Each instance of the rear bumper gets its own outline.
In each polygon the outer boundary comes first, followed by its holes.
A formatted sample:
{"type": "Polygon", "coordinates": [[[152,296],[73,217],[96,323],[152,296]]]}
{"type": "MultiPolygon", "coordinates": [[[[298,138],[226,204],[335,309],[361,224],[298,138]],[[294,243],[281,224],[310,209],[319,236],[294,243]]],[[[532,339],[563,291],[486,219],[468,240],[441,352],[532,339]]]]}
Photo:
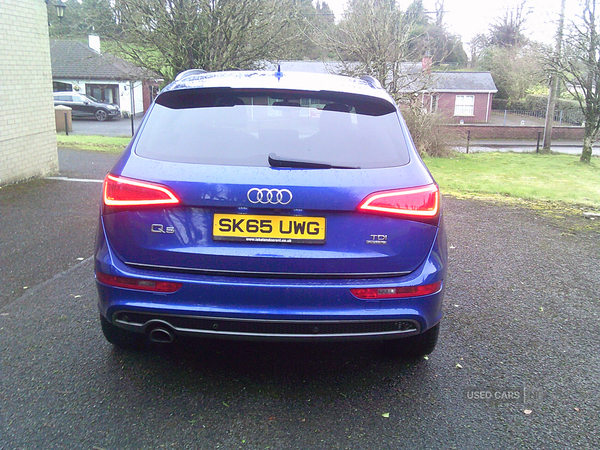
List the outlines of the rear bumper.
{"type": "Polygon", "coordinates": [[[143,313],[122,310],[112,314],[112,323],[126,330],[149,335],[156,328],[166,329],[174,335],[181,336],[244,340],[309,341],[363,340],[372,339],[389,339],[420,334],[420,324],[414,320],[311,320],[280,320],[229,318],[219,318],[202,316],[143,313]]]}
{"type": "Polygon", "coordinates": [[[375,301],[358,299],[351,294],[350,289],[355,288],[413,286],[444,281],[446,269],[446,242],[443,230],[438,235],[428,257],[414,272],[404,276],[391,278],[349,279],[276,279],[199,275],[156,271],[127,266],[114,255],[104,237],[104,233],[99,233],[95,258],[95,270],[117,276],[177,282],[184,285],[176,292],[167,294],[112,287],[97,281],[100,312],[110,323],[130,331],[149,334],[155,328],[166,328],[175,335],[250,340],[298,340],[302,341],[337,340],[391,339],[419,334],[436,325],[441,320],[444,283],[438,292],[426,296],[375,301]]]}

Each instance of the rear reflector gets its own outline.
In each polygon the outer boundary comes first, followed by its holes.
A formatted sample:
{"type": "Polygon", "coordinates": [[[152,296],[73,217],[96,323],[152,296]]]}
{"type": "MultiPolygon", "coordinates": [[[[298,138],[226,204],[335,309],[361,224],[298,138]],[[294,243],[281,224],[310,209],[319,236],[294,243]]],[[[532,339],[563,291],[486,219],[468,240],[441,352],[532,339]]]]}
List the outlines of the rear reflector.
{"type": "Polygon", "coordinates": [[[367,299],[371,300],[376,299],[387,299],[413,297],[423,296],[436,293],[441,290],[442,281],[437,282],[432,284],[415,286],[384,288],[366,288],[350,289],[351,293],[356,297],[360,299],[367,299]]]}
{"type": "Polygon", "coordinates": [[[105,205],[110,206],[146,206],[155,205],[178,204],[180,201],[169,189],[163,186],[151,183],[116,176],[108,174],[104,180],[103,200],[105,205]]]}
{"type": "Polygon", "coordinates": [[[426,186],[373,193],[366,198],[359,204],[358,209],[362,211],[380,213],[397,216],[409,216],[417,218],[433,218],[438,216],[440,199],[439,188],[434,184],[426,186]]]}
{"type": "Polygon", "coordinates": [[[182,283],[160,281],[114,276],[105,274],[101,272],[96,272],[96,279],[100,282],[107,285],[115,287],[137,290],[164,293],[174,293],[182,287],[182,283]]]}

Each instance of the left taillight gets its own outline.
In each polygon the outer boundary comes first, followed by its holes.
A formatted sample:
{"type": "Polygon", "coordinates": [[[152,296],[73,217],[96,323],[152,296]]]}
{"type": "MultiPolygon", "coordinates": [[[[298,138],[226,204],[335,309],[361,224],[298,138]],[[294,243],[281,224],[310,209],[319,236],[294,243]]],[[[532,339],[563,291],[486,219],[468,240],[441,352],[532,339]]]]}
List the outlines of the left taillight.
{"type": "Polygon", "coordinates": [[[116,276],[105,274],[101,272],[96,272],[96,278],[99,282],[110,286],[135,290],[147,291],[161,293],[174,293],[182,287],[182,283],[161,281],[116,276]]]}
{"type": "Polygon", "coordinates": [[[438,217],[440,208],[440,193],[437,185],[432,184],[430,185],[412,188],[378,192],[369,195],[358,205],[357,210],[364,212],[377,213],[391,216],[411,218],[418,220],[422,220],[429,221],[438,217]]]}
{"type": "Polygon", "coordinates": [[[114,207],[129,207],[144,206],[167,205],[175,205],[181,202],[174,193],[167,187],[157,184],[108,174],[104,180],[103,195],[103,202],[105,206],[114,207]]]}

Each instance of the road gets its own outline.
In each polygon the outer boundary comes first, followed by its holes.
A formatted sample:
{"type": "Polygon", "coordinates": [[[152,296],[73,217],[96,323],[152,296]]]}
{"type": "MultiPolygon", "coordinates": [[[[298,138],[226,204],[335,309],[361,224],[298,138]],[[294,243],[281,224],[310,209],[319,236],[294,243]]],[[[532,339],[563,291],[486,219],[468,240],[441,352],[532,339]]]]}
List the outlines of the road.
{"type": "MultiPolygon", "coordinates": [[[[596,449],[600,447],[600,300],[600,226],[590,219],[480,201],[443,198],[450,245],[450,265],[444,319],[438,348],[425,360],[393,360],[377,343],[309,345],[192,342],[140,352],[118,351],[103,340],[98,322],[92,262],[92,244],[101,185],[95,181],[41,180],[0,188],[1,274],[3,282],[0,315],[0,379],[1,449],[355,449],[475,449],[488,448],[551,449],[596,449]]],[[[61,150],[59,157],[63,177],[100,179],[116,156],[61,150]]]]}
{"type": "MultiPolygon", "coordinates": [[[[99,122],[94,119],[77,118],[72,121],[72,126],[73,130],[69,134],[80,135],[97,135],[115,137],[129,137],[133,136],[131,118],[124,118],[109,120],[103,122],[99,122]]],[[[144,115],[135,115],[133,122],[133,130],[137,130],[144,115]]]]}

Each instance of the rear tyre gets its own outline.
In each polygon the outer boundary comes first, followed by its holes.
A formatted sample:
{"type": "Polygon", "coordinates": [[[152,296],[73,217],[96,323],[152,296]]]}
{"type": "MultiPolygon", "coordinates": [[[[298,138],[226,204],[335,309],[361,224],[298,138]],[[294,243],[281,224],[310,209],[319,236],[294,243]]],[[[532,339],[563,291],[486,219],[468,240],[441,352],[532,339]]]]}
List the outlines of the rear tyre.
{"type": "Polygon", "coordinates": [[[430,354],[435,348],[438,340],[440,323],[423,333],[418,335],[387,342],[388,347],[395,356],[411,358],[418,358],[430,354]]]}
{"type": "Polygon", "coordinates": [[[106,340],[113,345],[122,349],[133,349],[138,350],[143,348],[146,344],[146,339],[144,335],[127,331],[110,323],[108,320],[101,315],[100,317],[101,327],[106,340]]]}
{"type": "Polygon", "coordinates": [[[107,111],[102,109],[98,109],[94,114],[97,121],[105,121],[108,119],[108,115],[107,111]]]}

